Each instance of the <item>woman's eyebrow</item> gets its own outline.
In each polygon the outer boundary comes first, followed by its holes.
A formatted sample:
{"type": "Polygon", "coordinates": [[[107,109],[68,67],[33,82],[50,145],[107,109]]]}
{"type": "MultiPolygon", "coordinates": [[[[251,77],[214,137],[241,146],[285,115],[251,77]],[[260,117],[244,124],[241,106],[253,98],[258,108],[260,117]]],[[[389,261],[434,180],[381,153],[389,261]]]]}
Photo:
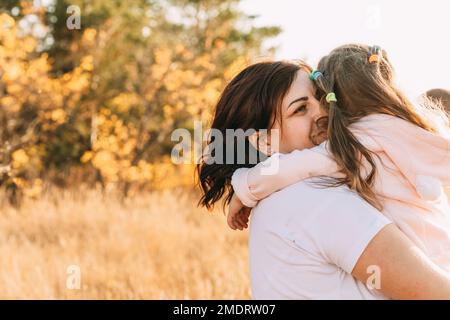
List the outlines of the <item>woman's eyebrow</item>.
{"type": "Polygon", "coordinates": [[[303,97],[298,98],[294,100],[289,104],[287,108],[288,108],[293,104],[299,101],[307,101],[308,99],[308,97],[307,96],[303,96],[303,97]]]}

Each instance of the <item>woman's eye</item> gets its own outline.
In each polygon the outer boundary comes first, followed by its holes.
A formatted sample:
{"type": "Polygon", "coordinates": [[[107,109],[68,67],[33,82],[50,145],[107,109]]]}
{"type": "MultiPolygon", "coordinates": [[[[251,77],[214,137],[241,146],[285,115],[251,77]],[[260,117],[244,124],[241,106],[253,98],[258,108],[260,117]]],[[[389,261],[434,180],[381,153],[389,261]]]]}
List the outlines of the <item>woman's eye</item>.
{"type": "Polygon", "coordinates": [[[295,109],[294,114],[306,111],[306,105],[302,105],[295,109]]]}

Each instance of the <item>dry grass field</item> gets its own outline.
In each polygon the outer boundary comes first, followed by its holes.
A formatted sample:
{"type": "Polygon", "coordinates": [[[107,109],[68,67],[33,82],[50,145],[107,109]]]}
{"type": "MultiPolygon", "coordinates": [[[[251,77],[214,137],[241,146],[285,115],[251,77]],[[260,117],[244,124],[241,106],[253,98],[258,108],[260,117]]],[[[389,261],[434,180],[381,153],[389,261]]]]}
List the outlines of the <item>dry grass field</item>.
{"type": "Polygon", "coordinates": [[[0,299],[250,299],[247,244],[248,232],[232,231],[226,225],[225,218],[220,210],[211,213],[196,207],[197,196],[193,193],[179,190],[141,194],[121,203],[113,193],[105,194],[95,190],[67,191],[55,190],[36,200],[26,200],[19,210],[1,202],[0,227],[0,299]],[[80,268],[80,289],[74,289],[67,286],[67,280],[71,275],[69,267],[74,265],[80,268]]]}
{"type": "Polygon", "coordinates": [[[37,200],[27,200],[19,210],[1,203],[0,226],[0,299],[228,299],[250,299],[248,273],[247,232],[233,231],[227,228],[224,215],[219,211],[211,213],[196,207],[196,196],[189,192],[173,191],[142,194],[121,204],[113,194],[105,195],[97,191],[52,191],[37,200]],[[80,267],[80,289],[69,289],[66,284],[72,264],[80,267]]]}

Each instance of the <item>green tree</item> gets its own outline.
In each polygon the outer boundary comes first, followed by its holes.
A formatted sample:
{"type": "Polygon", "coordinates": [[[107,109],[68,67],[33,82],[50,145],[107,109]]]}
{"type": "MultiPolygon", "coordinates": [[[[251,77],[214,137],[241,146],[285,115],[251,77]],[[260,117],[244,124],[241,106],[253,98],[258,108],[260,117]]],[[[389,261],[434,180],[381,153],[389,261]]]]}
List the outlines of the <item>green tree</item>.
{"type": "MultiPolygon", "coordinates": [[[[21,108],[35,112],[20,112],[6,119],[6,124],[17,123],[43,138],[27,143],[39,146],[38,157],[42,164],[37,173],[23,175],[25,179],[51,179],[63,185],[69,181],[74,184],[72,172],[81,172],[82,180],[99,181],[104,185],[112,183],[118,185],[126,195],[133,189],[147,187],[160,187],[170,173],[175,173],[177,169],[169,165],[167,159],[173,145],[170,139],[171,131],[180,127],[192,129],[194,119],[208,120],[212,107],[225,84],[235,72],[251,61],[252,57],[273,54],[274,48],[263,49],[264,40],[279,34],[279,27],[254,27],[254,18],[240,11],[238,0],[133,0],[127,1],[95,0],[58,0],[45,7],[33,7],[30,1],[8,1],[0,7],[10,18],[14,10],[16,23],[34,14],[47,31],[45,35],[35,39],[36,44],[24,59],[28,64],[43,58],[48,65],[45,78],[48,83],[58,83],[59,99],[51,105],[56,120],[50,123],[42,116],[45,102],[40,100],[22,102],[21,108]],[[77,5],[81,12],[81,30],[69,30],[66,26],[68,5],[77,5]]],[[[0,97],[7,98],[12,96],[3,76],[0,83],[5,89],[0,97]]],[[[46,82],[41,81],[34,84],[38,92],[46,82]]],[[[11,136],[22,134],[19,129],[12,129],[11,136]]],[[[0,42],[0,50],[5,49],[4,44],[0,42]]],[[[10,161],[3,158],[5,166],[10,161]]],[[[16,34],[17,40],[23,36],[16,34]]],[[[23,88],[25,97],[28,92],[23,88]]]]}

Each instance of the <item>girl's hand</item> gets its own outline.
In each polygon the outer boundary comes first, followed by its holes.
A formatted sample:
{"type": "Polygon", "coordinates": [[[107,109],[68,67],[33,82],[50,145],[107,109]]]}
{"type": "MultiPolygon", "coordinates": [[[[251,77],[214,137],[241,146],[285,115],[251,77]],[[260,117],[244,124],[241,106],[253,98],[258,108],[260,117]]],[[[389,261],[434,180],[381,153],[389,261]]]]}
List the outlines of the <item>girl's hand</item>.
{"type": "Polygon", "coordinates": [[[230,202],[229,206],[229,210],[227,218],[227,222],[230,228],[234,230],[238,229],[242,230],[248,227],[249,216],[252,208],[245,207],[236,195],[234,193],[230,202]]]}

